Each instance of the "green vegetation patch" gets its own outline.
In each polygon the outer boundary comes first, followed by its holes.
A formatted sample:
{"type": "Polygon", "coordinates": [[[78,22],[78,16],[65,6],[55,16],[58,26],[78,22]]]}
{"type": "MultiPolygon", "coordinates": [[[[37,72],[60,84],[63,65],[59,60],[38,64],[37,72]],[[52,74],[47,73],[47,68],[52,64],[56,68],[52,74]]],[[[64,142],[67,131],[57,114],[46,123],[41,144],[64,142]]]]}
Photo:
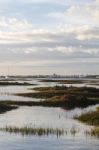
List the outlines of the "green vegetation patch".
{"type": "Polygon", "coordinates": [[[32,91],[34,92],[28,93],[20,93],[15,95],[19,96],[30,97],[42,99],[44,101],[34,102],[30,102],[34,105],[39,106],[37,105],[44,106],[61,107],[65,107],[69,109],[70,109],[74,108],[79,107],[83,108],[88,106],[91,105],[99,104],[99,89],[88,87],[74,87],[70,86],[72,87],[60,86],[55,86],[53,87],[40,87],[32,89],[30,90],[35,90],[36,92],[32,91]]]}
{"type": "Polygon", "coordinates": [[[90,130],[92,131],[90,132],[91,136],[95,136],[95,137],[99,138],[99,127],[96,127],[90,130]]]}
{"type": "Polygon", "coordinates": [[[81,116],[77,116],[74,118],[80,121],[90,125],[94,125],[95,127],[90,130],[92,131],[86,131],[86,135],[87,134],[91,136],[98,137],[99,139],[99,106],[96,111],[86,113],[79,115],[81,116]]]}
{"type": "Polygon", "coordinates": [[[99,126],[99,106],[96,111],[89,112],[79,115],[81,116],[76,116],[75,119],[78,119],[80,121],[90,125],[99,126]]]}
{"type": "Polygon", "coordinates": [[[52,87],[43,87],[33,88],[30,90],[34,90],[37,92],[25,93],[21,93],[16,95],[28,97],[41,98],[45,99],[48,98],[52,98],[54,96],[61,96],[70,94],[70,95],[85,96],[90,98],[94,97],[92,98],[99,98],[99,89],[90,87],[77,87],[69,86],[71,87],[61,86],[56,86],[52,87]]]}

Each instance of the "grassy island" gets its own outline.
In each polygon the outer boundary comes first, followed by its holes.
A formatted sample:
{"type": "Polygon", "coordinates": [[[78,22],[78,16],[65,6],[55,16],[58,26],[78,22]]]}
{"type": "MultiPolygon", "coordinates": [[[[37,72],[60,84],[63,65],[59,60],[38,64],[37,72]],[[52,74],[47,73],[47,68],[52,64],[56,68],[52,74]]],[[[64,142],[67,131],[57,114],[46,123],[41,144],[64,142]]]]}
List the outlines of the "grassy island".
{"type": "Polygon", "coordinates": [[[40,87],[32,89],[30,89],[34,91],[30,93],[21,93],[16,95],[20,96],[29,97],[33,98],[31,97],[42,99],[38,101],[13,101],[9,100],[4,101],[0,101],[0,109],[1,113],[6,111],[9,110],[13,109],[19,106],[35,106],[52,107],[60,107],[66,109],[73,109],[77,107],[82,108],[88,107],[88,106],[92,105],[99,104],[99,89],[87,87],[73,87],[59,86],[56,86],[52,87],[40,87]]]}
{"type": "Polygon", "coordinates": [[[43,101],[35,102],[25,102],[23,103],[28,103],[35,106],[35,105],[37,106],[60,107],[65,107],[69,109],[72,109],[76,107],[80,107],[82,108],[86,107],[90,105],[94,105],[99,103],[99,89],[88,87],[74,87],[70,86],[72,87],[60,86],[56,86],[52,87],[40,87],[32,89],[30,90],[35,90],[35,93],[34,91],[30,93],[20,93],[16,95],[20,96],[43,99],[41,100],[43,101]]]}

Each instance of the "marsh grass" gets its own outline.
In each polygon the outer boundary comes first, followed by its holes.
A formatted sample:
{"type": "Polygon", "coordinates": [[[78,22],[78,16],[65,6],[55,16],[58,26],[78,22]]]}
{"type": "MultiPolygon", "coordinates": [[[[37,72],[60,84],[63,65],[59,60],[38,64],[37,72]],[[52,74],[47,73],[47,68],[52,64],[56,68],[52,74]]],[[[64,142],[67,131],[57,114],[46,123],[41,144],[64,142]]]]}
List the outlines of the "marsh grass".
{"type": "Polygon", "coordinates": [[[99,138],[99,127],[95,127],[93,128],[89,131],[87,131],[89,130],[85,131],[85,135],[93,137],[99,138]]]}
{"type": "Polygon", "coordinates": [[[52,107],[59,107],[67,109],[73,109],[78,107],[81,108],[85,108],[85,107],[97,104],[99,104],[99,89],[87,87],[83,87],[79,88],[75,87],[57,86],[53,87],[43,87],[35,88],[33,89],[37,91],[36,92],[26,93],[15,94],[15,95],[20,96],[29,97],[33,97],[38,98],[43,100],[37,101],[4,101],[0,101],[0,105],[3,105],[1,104],[12,106],[10,105],[23,106],[35,106],[52,107]]]}
{"type": "Polygon", "coordinates": [[[74,136],[77,135],[75,134],[79,132],[79,129],[78,131],[76,127],[72,127],[70,130],[70,134],[74,136]]]}
{"type": "Polygon", "coordinates": [[[0,131],[5,131],[10,133],[21,134],[23,136],[34,135],[41,136],[48,135],[46,136],[51,135],[56,135],[58,137],[63,136],[61,135],[67,134],[67,131],[65,131],[62,129],[55,128],[57,129],[49,128],[40,128],[42,127],[38,128],[28,127],[29,126],[22,127],[18,128],[20,127],[11,126],[7,126],[4,128],[0,128],[0,131]]]}
{"type": "Polygon", "coordinates": [[[91,136],[95,136],[95,137],[99,138],[99,127],[96,127],[90,130],[92,131],[90,132],[91,136]]]}
{"type": "Polygon", "coordinates": [[[60,129],[56,128],[57,129],[51,128],[44,128],[40,127],[40,128],[31,127],[27,126],[23,127],[9,126],[7,126],[3,128],[0,128],[0,131],[4,131],[9,133],[12,134],[12,133],[17,134],[21,134],[23,136],[28,136],[32,135],[41,136],[45,136],[54,135],[58,137],[70,134],[73,136],[75,136],[78,132],[78,130],[74,127],[73,127],[69,130],[60,129]]]}
{"type": "Polygon", "coordinates": [[[60,107],[65,109],[69,109],[69,110],[73,109],[77,107],[82,108],[84,108],[90,105],[93,105],[98,104],[98,101],[86,99],[85,97],[78,97],[74,95],[70,95],[66,96],[64,95],[61,97],[54,97],[54,99],[50,99],[42,101],[2,101],[1,100],[0,105],[4,104],[5,105],[13,106],[11,105],[16,106],[36,106],[51,107],[60,107]]]}
{"type": "Polygon", "coordinates": [[[95,110],[97,111],[93,111],[81,114],[80,116],[75,116],[74,118],[80,121],[90,125],[99,126],[99,107],[95,110]]]}
{"type": "Polygon", "coordinates": [[[78,120],[87,124],[95,126],[95,127],[90,130],[91,131],[86,131],[85,134],[88,135],[93,136],[99,138],[99,107],[97,107],[96,111],[90,112],[85,113],[80,115],[81,116],[75,116],[74,118],[78,120]]]}
{"type": "Polygon", "coordinates": [[[84,96],[90,98],[99,98],[99,89],[94,88],[90,87],[77,87],[69,86],[71,87],[63,86],[56,86],[52,87],[44,87],[32,88],[29,90],[35,90],[36,92],[33,91],[33,94],[32,92],[30,93],[19,93],[15,95],[17,95],[27,97],[31,97],[44,99],[53,98],[55,96],[71,95],[82,96],[84,96]]]}
{"type": "Polygon", "coordinates": [[[88,87],[74,87],[70,86],[72,87],[60,86],[56,86],[52,87],[42,87],[34,88],[33,90],[37,91],[35,93],[34,91],[30,93],[22,93],[16,94],[17,96],[30,97],[42,99],[44,100],[40,102],[36,102],[34,105],[48,106],[48,107],[52,106],[53,107],[66,107],[68,109],[72,109],[78,107],[82,108],[92,105],[99,104],[99,89],[88,87]]]}

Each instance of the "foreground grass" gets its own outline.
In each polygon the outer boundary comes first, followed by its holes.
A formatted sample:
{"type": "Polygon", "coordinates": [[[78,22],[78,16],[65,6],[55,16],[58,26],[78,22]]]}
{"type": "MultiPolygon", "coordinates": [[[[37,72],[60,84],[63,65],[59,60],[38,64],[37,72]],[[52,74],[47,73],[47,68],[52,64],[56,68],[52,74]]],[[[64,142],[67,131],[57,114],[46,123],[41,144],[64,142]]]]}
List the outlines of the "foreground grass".
{"type": "Polygon", "coordinates": [[[96,126],[92,129],[90,130],[92,131],[88,131],[87,134],[90,134],[88,135],[99,137],[99,106],[96,111],[86,113],[79,115],[81,116],[77,116],[74,118],[89,125],[91,125],[96,126]]]}
{"type": "Polygon", "coordinates": [[[67,132],[62,129],[58,129],[48,128],[37,128],[29,127],[25,126],[27,127],[23,127],[19,128],[21,127],[6,126],[5,128],[0,128],[0,131],[5,131],[11,133],[20,134],[24,136],[25,135],[35,135],[39,136],[50,135],[57,135],[57,137],[58,137],[67,133],[67,132]]]}
{"type": "Polygon", "coordinates": [[[9,126],[5,126],[7,127],[0,128],[0,131],[3,131],[11,133],[20,134],[23,136],[32,135],[41,136],[48,135],[46,136],[51,135],[57,135],[55,136],[59,137],[63,135],[71,134],[71,135],[75,136],[75,134],[79,132],[76,128],[72,127],[71,129],[67,131],[63,129],[61,129],[55,128],[57,129],[51,128],[41,128],[43,127],[37,128],[29,127],[27,126],[23,127],[9,126]]]}
{"type": "Polygon", "coordinates": [[[99,127],[95,127],[95,128],[90,130],[92,131],[90,132],[91,136],[94,136],[99,138],[99,127]]]}

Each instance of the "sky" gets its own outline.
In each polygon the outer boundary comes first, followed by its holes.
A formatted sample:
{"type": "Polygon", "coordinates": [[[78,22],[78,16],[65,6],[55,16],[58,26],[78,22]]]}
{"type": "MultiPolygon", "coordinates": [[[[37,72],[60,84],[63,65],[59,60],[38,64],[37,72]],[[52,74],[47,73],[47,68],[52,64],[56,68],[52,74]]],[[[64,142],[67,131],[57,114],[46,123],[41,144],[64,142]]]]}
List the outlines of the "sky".
{"type": "Polygon", "coordinates": [[[55,73],[60,74],[99,74],[99,0],[0,0],[0,75],[8,74],[12,75],[13,74],[19,74],[24,75],[29,74],[31,75],[36,74],[51,74],[55,73]]]}

